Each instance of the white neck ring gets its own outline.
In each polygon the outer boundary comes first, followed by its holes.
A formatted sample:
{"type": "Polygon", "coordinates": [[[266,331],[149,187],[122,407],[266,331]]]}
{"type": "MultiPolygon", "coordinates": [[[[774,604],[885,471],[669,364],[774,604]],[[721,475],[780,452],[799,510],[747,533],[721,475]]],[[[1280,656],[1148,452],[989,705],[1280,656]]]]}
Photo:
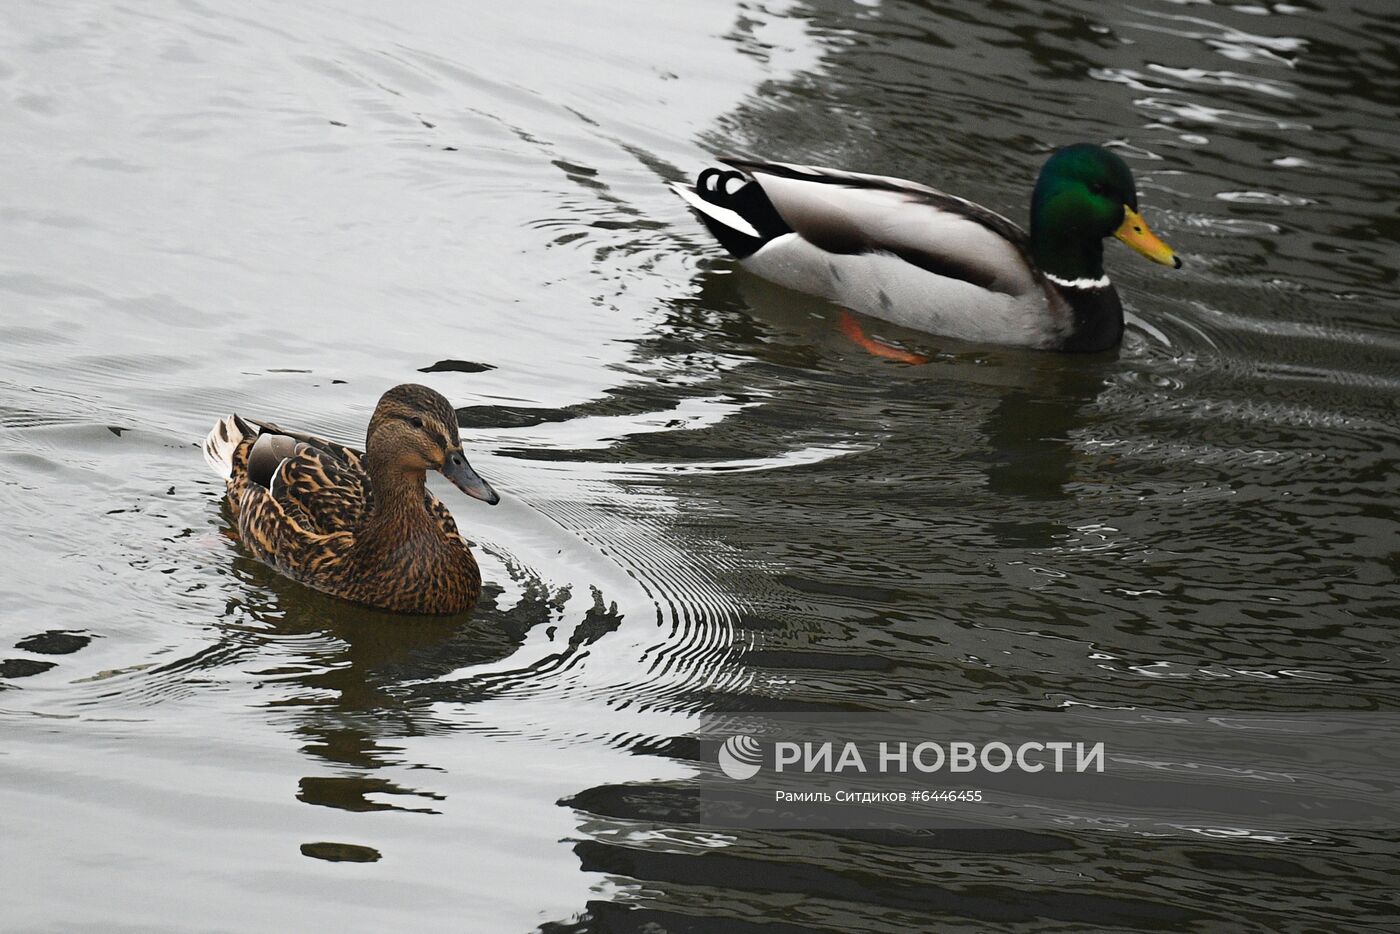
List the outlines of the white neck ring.
{"type": "Polygon", "coordinates": [[[1097,278],[1089,278],[1067,279],[1061,278],[1047,272],[1043,272],[1044,277],[1051,282],[1060,287],[1084,290],[1108,288],[1111,284],[1107,274],[1097,278]]]}

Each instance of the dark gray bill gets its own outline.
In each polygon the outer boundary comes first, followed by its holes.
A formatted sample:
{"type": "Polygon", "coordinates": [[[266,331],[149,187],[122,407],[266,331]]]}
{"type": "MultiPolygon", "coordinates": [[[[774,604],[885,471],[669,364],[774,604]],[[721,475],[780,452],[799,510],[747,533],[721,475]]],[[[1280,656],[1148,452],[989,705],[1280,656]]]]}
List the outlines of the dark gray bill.
{"type": "Polygon", "coordinates": [[[500,497],[488,483],[476,473],[460,451],[450,452],[440,471],[456,486],[468,495],[492,505],[498,504],[500,497]]]}

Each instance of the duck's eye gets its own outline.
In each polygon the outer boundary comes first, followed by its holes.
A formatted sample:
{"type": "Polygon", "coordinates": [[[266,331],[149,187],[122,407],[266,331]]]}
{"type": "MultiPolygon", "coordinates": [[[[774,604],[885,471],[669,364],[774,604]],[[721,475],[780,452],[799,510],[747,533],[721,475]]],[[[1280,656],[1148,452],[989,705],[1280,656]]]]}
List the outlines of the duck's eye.
{"type": "Polygon", "coordinates": [[[414,417],[410,419],[410,424],[414,427],[421,430],[424,426],[422,419],[418,417],[414,417]]]}

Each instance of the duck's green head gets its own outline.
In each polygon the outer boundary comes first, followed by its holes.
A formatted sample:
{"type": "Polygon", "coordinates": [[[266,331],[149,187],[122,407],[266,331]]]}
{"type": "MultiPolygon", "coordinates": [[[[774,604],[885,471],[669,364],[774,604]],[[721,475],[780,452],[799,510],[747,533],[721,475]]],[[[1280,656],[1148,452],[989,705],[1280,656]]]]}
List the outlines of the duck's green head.
{"type": "Polygon", "coordinates": [[[1102,279],[1102,240],[1112,234],[1154,262],[1181,268],[1174,251],[1154,235],[1139,214],[1136,187],[1129,167],[1119,156],[1096,144],[1077,144],[1056,151],[1043,166],[1033,192],[1031,211],[1031,241],[1033,258],[1040,269],[1063,281],[1102,279]]]}

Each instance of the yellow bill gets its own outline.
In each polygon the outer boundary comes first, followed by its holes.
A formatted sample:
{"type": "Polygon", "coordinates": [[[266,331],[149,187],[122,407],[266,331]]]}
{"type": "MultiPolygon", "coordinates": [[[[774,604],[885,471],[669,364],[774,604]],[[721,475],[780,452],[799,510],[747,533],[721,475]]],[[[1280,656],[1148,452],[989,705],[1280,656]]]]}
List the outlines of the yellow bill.
{"type": "Polygon", "coordinates": [[[1137,212],[1124,205],[1124,220],[1115,233],[1116,237],[1133,249],[1154,262],[1178,268],[1182,267],[1182,262],[1172,249],[1155,235],[1137,212]]]}

